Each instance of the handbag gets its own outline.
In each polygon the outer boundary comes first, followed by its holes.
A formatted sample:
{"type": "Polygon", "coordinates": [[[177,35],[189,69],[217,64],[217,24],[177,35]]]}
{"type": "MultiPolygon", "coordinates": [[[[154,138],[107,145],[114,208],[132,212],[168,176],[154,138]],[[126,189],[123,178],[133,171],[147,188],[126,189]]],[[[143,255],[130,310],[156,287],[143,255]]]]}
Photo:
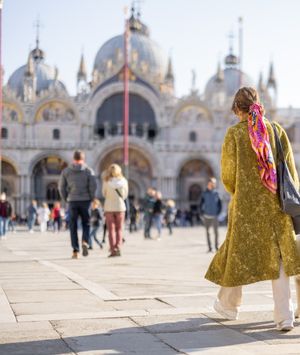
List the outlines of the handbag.
{"type": "Polygon", "coordinates": [[[130,215],[130,205],[128,199],[128,198],[123,199],[123,197],[119,190],[117,189],[115,189],[115,190],[120,198],[124,201],[126,210],[125,211],[125,220],[129,220],[128,219],[130,215]]]}
{"type": "Polygon", "coordinates": [[[276,127],[273,122],[272,125],[275,137],[275,141],[277,161],[276,167],[277,171],[278,183],[278,190],[280,203],[282,211],[287,214],[291,216],[293,222],[294,228],[296,234],[300,234],[300,194],[296,189],[294,183],[284,156],[282,145],[276,127]]]}

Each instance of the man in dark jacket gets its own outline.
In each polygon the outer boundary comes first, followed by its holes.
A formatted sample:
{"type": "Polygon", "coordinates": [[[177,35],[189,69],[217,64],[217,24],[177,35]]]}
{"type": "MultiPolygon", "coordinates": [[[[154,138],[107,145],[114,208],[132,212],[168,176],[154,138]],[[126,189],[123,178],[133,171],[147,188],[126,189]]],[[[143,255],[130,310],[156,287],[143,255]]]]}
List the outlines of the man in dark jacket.
{"type": "Polygon", "coordinates": [[[96,181],[93,170],[85,164],[85,156],[83,152],[79,150],[74,152],[73,159],[73,163],[62,171],[59,183],[59,189],[61,196],[69,205],[69,216],[70,220],[69,223],[73,253],[72,258],[77,259],[80,248],[78,240],[77,225],[78,217],[81,216],[82,228],[82,248],[83,256],[88,256],[89,230],[89,210],[90,202],[94,199],[96,190],[96,181]]]}
{"type": "Polygon", "coordinates": [[[155,201],[155,190],[151,188],[148,188],[146,195],[143,202],[144,218],[144,238],[147,239],[151,239],[150,232],[152,224],[153,214],[153,209],[155,201]]]}
{"type": "Polygon", "coordinates": [[[200,213],[202,217],[203,222],[206,229],[208,249],[208,252],[212,252],[211,240],[209,230],[211,226],[213,227],[215,236],[215,249],[218,250],[218,216],[221,212],[222,208],[222,202],[220,198],[219,194],[216,190],[216,178],[210,178],[208,183],[207,188],[203,193],[201,197],[200,204],[200,213]]]}
{"type": "Polygon", "coordinates": [[[11,205],[6,199],[6,194],[3,192],[0,197],[0,238],[5,238],[6,233],[7,229],[8,221],[12,214],[12,209],[11,205]]]}

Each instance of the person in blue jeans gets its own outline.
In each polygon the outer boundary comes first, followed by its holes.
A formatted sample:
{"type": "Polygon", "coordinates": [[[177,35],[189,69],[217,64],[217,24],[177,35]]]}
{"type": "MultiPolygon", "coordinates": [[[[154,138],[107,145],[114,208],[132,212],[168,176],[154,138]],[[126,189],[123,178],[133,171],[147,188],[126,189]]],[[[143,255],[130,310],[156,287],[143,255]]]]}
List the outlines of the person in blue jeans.
{"type": "Polygon", "coordinates": [[[63,200],[68,202],[69,206],[69,217],[70,219],[69,224],[71,239],[71,243],[73,250],[72,258],[77,260],[80,249],[78,238],[78,218],[81,217],[82,231],[82,252],[83,256],[88,256],[88,251],[90,231],[89,221],[90,221],[89,211],[90,203],[94,199],[96,190],[96,179],[93,170],[86,165],[84,151],[76,150],[73,155],[73,163],[62,171],[59,182],[59,191],[63,200]]]}
{"type": "Polygon", "coordinates": [[[155,197],[156,191],[152,188],[148,188],[146,195],[143,202],[144,220],[144,238],[147,239],[151,239],[151,235],[150,234],[152,225],[153,213],[153,208],[155,201],[155,197]]]}
{"type": "Polygon", "coordinates": [[[215,237],[215,250],[218,250],[218,216],[221,212],[222,208],[222,202],[219,194],[216,189],[216,179],[212,177],[208,180],[207,189],[203,193],[201,197],[200,204],[200,215],[202,216],[202,220],[206,229],[207,240],[208,248],[208,252],[212,252],[212,248],[209,229],[213,226],[215,237]]]}
{"type": "Polygon", "coordinates": [[[162,195],[160,191],[156,191],[155,196],[156,199],[153,206],[153,221],[158,233],[157,237],[157,241],[161,239],[162,221],[164,210],[165,207],[162,201],[162,195]]]}
{"type": "Polygon", "coordinates": [[[37,202],[36,200],[32,200],[30,205],[29,206],[27,210],[28,214],[27,215],[28,221],[27,219],[28,224],[28,228],[30,233],[33,233],[34,231],[33,229],[36,221],[37,215],[37,202]]]}
{"type": "Polygon", "coordinates": [[[11,217],[12,213],[12,209],[11,205],[6,199],[6,195],[3,191],[0,196],[0,238],[5,238],[5,237],[7,230],[9,218],[11,217]]]}
{"type": "Polygon", "coordinates": [[[93,239],[98,244],[101,249],[103,248],[102,243],[98,240],[97,235],[97,231],[98,231],[101,224],[102,218],[100,210],[101,206],[101,204],[99,200],[98,199],[94,199],[92,203],[92,205],[90,215],[90,228],[89,245],[89,249],[93,249],[93,239]]]}

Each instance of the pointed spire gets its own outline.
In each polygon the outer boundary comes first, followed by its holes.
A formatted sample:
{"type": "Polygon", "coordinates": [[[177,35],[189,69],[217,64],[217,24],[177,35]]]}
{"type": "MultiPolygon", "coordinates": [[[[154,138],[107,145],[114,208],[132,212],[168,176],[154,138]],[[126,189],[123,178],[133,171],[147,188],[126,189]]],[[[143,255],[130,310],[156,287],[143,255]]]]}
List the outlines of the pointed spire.
{"type": "Polygon", "coordinates": [[[78,82],[80,80],[85,80],[86,82],[87,78],[87,74],[85,62],[83,53],[82,53],[80,61],[79,69],[77,74],[77,78],[78,82]]]}
{"type": "Polygon", "coordinates": [[[54,69],[54,80],[57,81],[58,79],[59,71],[57,66],[55,66],[54,69]]]}
{"type": "Polygon", "coordinates": [[[276,79],[275,77],[273,63],[272,61],[270,64],[269,76],[267,84],[268,89],[269,88],[271,87],[276,89],[277,87],[276,79]]]}
{"type": "Polygon", "coordinates": [[[28,77],[30,77],[34,76],[34,63],[32,55],[32,54],[30,51],[28,58],[26,69],[25,75],[28,77]]]}
{"type": "Polygon", "coordinates": [[[167,72],[166,77],[166,79],[173,81],[174,80],[174,76],[173,69],[172,61],[171,57],[169,57],[168,64],[167,72]]]}
{"type": "Polygon", "coordinates": [[[239,63],[239,58],[234,54],[233,53],[233,44],[234,36],[233,32],[231,32],[228,37],[229,39],[229,53],[225,58],[225,65],[228,67],[236,67],[239,63]]]}
{"type": "Polygon", "coordinates": [[[131,15],[129,19],[129,27],[132,32],[137,32],[140,34],[142,34],[148,37],[149,35],[149,30],[147,26],[141,21],[141,11],[139,1],[138,2],[137,0],[132,2],[131,13],[131,15]],[[136,10],[136,3],[138,3],[138,7],[136,10]]]}
{"type": "Polygon", "coordinates": [[[41,24],[39,19],[38,17],[36,24],[35,23],[36,31],[36,48],[31,51],[32,56],[34,60],[34,61],[38,62],[42,61],[45,57],[45,55],[44,51],[39,48],[40,38],[40,32],[41,24]]]}
{"type": "Polygon", "coordinates": [[[217,82],[221,82],[224,81],[224,71],[222,70],[220,61],[219,60],[217,69],[216,80],[217,82]]]}
{"type": "Polygon", "coordinates": [[[263,80],[263,74],[264,73],[260,72],[258,84],[258,89],[261,93],[262,92],[265,90],[265,86],[263,80]]]}

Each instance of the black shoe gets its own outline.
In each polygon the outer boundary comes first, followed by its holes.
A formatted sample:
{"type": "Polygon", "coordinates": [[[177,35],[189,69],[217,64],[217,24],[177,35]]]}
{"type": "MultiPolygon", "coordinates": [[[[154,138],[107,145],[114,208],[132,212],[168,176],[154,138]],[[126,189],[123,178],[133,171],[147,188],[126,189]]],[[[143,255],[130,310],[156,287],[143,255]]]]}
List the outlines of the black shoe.
{"type": "Polygon", "coordinates": [[[99,247],[100,245],[100,249],[103,249],[103,245],[100,243],[99,247]]]}
{"type": "Polygon", "coordinates": [[[212,253],[214,251],[212,249],[208,249],[207,253],[212,253]]]}
{"type": "Polygon", "coordinates": [[[102,243],[103,244],[105,244],[105,240],[103,238],[102,243]]]}
{"type": "Polygon", "coordinates": [[[83,243],[82,246],[82,254],[84,257],[88,256],[88,245],[85,243],[83,243]]]}
{"type": "Polygon", "coordinates": [[[88,249],[89,250],[93,250],[93,247],[89,246],[88,249]]]}

